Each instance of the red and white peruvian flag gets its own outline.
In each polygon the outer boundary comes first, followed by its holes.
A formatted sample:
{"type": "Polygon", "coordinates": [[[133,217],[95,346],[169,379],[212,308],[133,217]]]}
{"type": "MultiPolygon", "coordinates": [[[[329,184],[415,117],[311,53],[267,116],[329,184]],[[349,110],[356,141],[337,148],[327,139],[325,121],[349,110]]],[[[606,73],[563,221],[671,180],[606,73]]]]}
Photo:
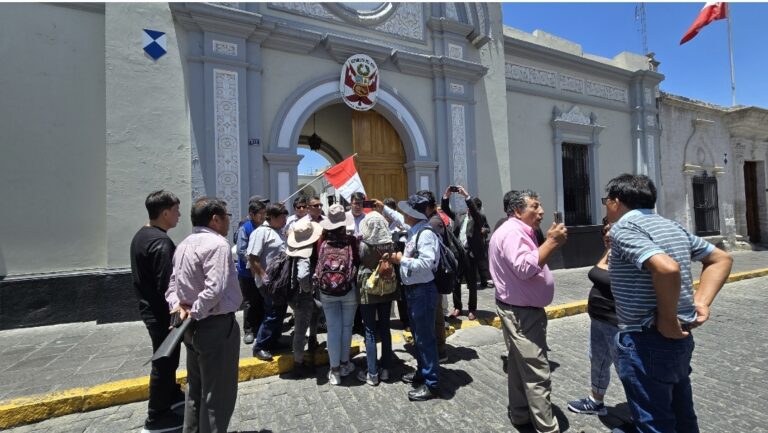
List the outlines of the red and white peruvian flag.
{"type": "Polygon", "coordinates": [[[703,27],[714,21],[727,18],[728,10],[728,4],[725,2],[707,2],[692,25],[691,26],[680,41],[680,45],[694,38],[703,27]]]}
{"type": "Polygon", "coordinates": [[[351,156],[340,163],[332,167],[325,172],[324,176],[327,180],[346,200],[351,202],[351,194],[358,191],[365,194],[364,188],[355,166],[354,161],[354,156],[351,156]]]}

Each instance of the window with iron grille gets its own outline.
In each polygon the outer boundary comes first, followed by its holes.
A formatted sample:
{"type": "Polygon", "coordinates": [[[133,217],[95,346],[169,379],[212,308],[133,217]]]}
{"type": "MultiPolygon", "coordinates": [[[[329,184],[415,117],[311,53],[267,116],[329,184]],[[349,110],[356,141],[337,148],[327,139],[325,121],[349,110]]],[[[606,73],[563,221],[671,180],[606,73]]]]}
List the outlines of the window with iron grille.
{"type": "Polygon", "coordinates": [[[719,205],[717,187],[717,180],[715,176],[708,175],[706,171],[701,175],[697,175],[692,178],[693,194],[694,216],[697,236],[708,236],[720,234],[719,219],[719,205]]]}
{"type": "Polygon", "coordinates": [[[562,143],[562,152],[563,187],[564,197],[564,221],[566,225],[571,226],[592,224],[591,209],[591,200],[589,156],[589,145],[562,143]]]}

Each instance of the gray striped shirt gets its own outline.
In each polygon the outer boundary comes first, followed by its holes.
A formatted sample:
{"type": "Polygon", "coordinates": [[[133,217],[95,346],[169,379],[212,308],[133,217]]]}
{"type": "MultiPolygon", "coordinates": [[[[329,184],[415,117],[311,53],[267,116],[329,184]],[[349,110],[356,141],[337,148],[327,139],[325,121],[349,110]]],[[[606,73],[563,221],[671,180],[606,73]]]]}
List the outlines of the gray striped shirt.
{"type": "Polygon", "coordinates": [[[642,265],[655,254],[667,254],[679,264],[681,275],[681,285],[678,306],[678,317],[682,323],[689,323],[694,321],[696,317],[693,296],[691,269],[691,260],[701,260],[714,250],[714,246],[706,241],[689,233],[677,223],[657,215],[651,209],[636,209],[627,213],[614,224],[610,231],[611,251],[609,265],[611,288],[615,299],[620,330],[629,332],[640,331],[644,327],[650,327],[654,322],[657,304],[651,273],[642,265]]]}

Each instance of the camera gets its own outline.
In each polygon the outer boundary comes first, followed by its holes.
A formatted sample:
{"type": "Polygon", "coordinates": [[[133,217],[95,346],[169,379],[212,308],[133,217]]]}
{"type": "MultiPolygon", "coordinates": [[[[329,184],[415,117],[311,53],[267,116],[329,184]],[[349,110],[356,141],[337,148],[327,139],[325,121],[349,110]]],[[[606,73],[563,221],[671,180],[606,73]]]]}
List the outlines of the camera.
{"type": "Polygon", "coordinates": [[[366,208],[370,209],[375,208],[375,201],[373,200],[363,200],[362,205],[363,208],[366,208]]]}
{"type": "Polygon", "coordinates": [[[449,191],[452,192],[459,192],[459,186],[454,185],[450,185],[452,186],[449,186],[449,191]]]}

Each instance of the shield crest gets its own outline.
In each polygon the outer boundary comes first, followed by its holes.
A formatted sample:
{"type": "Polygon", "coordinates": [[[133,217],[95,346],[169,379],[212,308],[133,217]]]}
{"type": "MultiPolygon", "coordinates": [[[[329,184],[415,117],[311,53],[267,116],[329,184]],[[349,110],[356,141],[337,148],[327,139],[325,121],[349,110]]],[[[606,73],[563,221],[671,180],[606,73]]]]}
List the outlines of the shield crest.
{"type": "Polygon", "coordinates": [[[374,107],[376,103],[379,85],[379,71],[377,65],[369,56],[362,54],[352,55],[342,66],[340,81],[340,90],[342,98],[346,105],[353,109],[360,111],[366,111],[374,107]]]}

